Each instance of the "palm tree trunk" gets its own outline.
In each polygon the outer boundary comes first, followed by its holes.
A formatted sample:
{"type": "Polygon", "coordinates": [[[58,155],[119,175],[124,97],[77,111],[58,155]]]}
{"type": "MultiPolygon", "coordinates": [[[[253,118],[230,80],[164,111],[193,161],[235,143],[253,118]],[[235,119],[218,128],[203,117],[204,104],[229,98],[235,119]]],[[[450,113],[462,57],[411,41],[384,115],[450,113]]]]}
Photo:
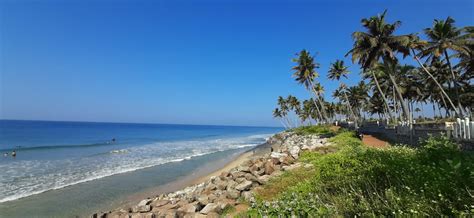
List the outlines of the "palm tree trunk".
{"type": "Polygon", "coordinates": [[[417,62],[422,68],[429,76],[435,83],[440,89],[442,93],[447,99],[451,106],[454,110],[457,116],[460,116],[460,114],[456,107],[455,108],[454,104],[451,99],[444,90],[443,86],[439,83],[436,79],[428,70],[415,54],[415,52],[416,51],[412,50],[414,57],[417,62]]]}
{"type": "Polygon", "coordinates": [[[321,107],[321,111],[323,116],[324,121],[327,122],[328,120],[324,104],[319,97],[319,96],[314,88],[313,84],[314,83],[310,82],[311,88],[315,97],[318,101],[319,102],[321,107]]]}
{"type": "Polygon", "coordinates": [[[442,101],[445,108],[446,116],[447,118],[448,114],[450,116],[449,108],[445,100],[444,96],[441,96],[442,101]]]}
{"type": "Polygon", "coordinates": [[[353,110],[351,105],[350,104],[349,100],[346,93],[344,91],[344,94],[347,104],[352,116],[353,116],[353,118],[357,129],[357,124],[358,118],[355,114],[353,110]]]}
{"type": "Polygon", "coordinates": [[[447,50],[445,50],[444,53],[448,66],[450,70],[454,87],[456,96],[457,104],[459,108],[458,107],[458,111],[461,119],[463,116],[463,111],[462,106],[460,102],[459,89],[457,82],[457,79],[452,68],[448,53],[447,54],[447,50]]]}
{"type": "Polygon", "coordinates": [[[407,105],[404,103],[402,94],[397,84],[393,75],[393,70],[395,66],[390,61],[385,58],[384,59],[384,63],[386,67],[388,67],[390,72],[388,74],[391,81],[394,86],[395,90],[401,104],[402,108],[404,114],[406,119],[409,120],[409,111],[407,105]]]}
{"type": "Polygon", "coordinates": [[[283,121],[283,119],[279,119],[281,123],[284,127],[286,129],[288,129],[288,127],[283,121]]]}
{"type": "Polygon", "coordinates": [[[324,119],[322,117],[322,115],[320,111],[317,103],[315,99],[312,99],[318,114],[320,120],[324,119]]]}
{"type": "Polygon", "coordinates": [[[374,72],[372,71],[371,70],[373,78],[375,82],[376,86],[382,97],[385,105],[387,109],[389,117],[391,118],[389,119],[393,119],[393,116],[390,110],[387,99],[386,99],[385,95],[382,90],[379,83],[377,78],[374,72]]]}

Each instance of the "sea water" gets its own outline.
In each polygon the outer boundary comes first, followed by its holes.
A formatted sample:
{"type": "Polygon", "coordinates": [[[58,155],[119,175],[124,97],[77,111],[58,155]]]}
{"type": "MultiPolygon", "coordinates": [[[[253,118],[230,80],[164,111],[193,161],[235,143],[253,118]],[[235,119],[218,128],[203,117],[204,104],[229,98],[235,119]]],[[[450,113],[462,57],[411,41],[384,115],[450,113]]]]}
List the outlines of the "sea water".
{"type": "Polygon", "coordinates": [[[94,212],[99,209],[115,206],[124,202],[124,198],[134,193],[140,192],[162,184],[169,183],[195,171],[201,166],[213,161],[226,158],[265,142],[266,138],[281,130],[280,128],[262,127],[215,126],[193,125],[148,124],[69,122],[0,120],[0,213],[0,217],[14,217],[35,216],[42,217],[57,216],[62,217],[83,216],[94,212]],[[13,149],[17,154],[16,158],[11,156],[13,149]]]}

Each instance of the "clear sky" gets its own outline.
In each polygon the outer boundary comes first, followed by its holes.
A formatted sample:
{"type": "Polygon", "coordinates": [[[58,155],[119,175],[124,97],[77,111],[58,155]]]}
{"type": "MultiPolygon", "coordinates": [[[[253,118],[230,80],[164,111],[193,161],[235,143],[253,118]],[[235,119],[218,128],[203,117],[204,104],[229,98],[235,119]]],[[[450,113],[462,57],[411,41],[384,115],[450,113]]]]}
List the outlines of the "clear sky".
{"type": "MultiPolygon", "coordinates": [[[[0,0],[0,119],[68,120],[89,121],[207,124],[245,125],[279,125],[271,116],[278,96],[291,94],[301,98],[307,98],[309,94],[291,78],[292,57],[303,48],[317,54],[316,59],[320,64],[320,80],[325,87],[327,100],[338,83],[325,79],[329,64],[344,55],[352,47],[351,32],[361,30],[360,20],[388,9],[388,21],[401,20],[402,24],[399,33],[419,32],[423,29],[430,26],[435,18],[443,19],[450,15],[455,18],[458,26],[474,25],[474,0],[419,1],[405,0],[264,1],[252,0],[247,1],[219,0],[198,1],[162,0],[97,1],[83,0],[72,1],[64,0],[0,0]]],[[[349,85],[359,80],[359,67],[353,64],[349,85]]]]}

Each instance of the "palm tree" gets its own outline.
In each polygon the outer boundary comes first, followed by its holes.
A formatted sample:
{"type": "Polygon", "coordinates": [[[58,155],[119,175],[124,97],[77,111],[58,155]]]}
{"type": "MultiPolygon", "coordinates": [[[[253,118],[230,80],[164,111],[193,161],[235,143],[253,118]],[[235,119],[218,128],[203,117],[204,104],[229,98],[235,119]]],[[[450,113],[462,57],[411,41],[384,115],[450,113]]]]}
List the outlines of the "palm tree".
{"type": "Polygon", "coordinates": [[[286,121],[286,125],[288,128],[292,128],[291,122],[289,120],[287,116],[289,111],[288,102],[281,96],[279,96],[278,99],[278,104],[280,108],[280,112],[282,119],[286,121]]]}
{"type": "MultiPolygon", "coordinates": [[[[347,79],[347,74],[349,74],[349,72],[348,67],[344,65],[344,61],[340,60],[335,60],[337,61],[333,63],[332,62],[331,67],[328,73],[328,78],[332,80],[336,80],[340,82],[339,87],[345,87],[345,84],[340,80],[342,76],[343,77],[347,79]]],[[[347,106],[350,110],[354,120],[358,120],[357,119],[354,114],[353,110],[347,99],[347,95],[345,96],[346,100],[347,106]]],[[[346,94],[345,92],[342,94],[346,94]]]]}
{"type": "MultiPolygon", "coordinates": [[[[319,64],[315,63],[314,59],[307,50],[303,50],[299,53],[298,58],[293,59],[293,63],[294,62],[298,64],[292,68],[296,72],[292,75],[296,78],[295,79],[299,84],[303,84],[306,89],[311,92],[311,90],[315,96],[316,92],[314,89],[313,82],[315,78],[319,76],[316,70],[319,66],[319,64]]],[[[314,98],[319,101],[321,108],[322,115],[320,116],[327,121],[327,116],[325,110],[324,105],[318,97],[314,98]]]]}
{"type": "MultiPolygon", "coordinates": [[[[338,98],[343,102],[345,101],[348,106],[351,116],[354,120],[354,121],[356,128],[358,127],[357,120],[358,122],[358,117],[355,113],[353,109],[353,105],[351,105],[351,102],[348,96],[348,89],[346,85],[342,83],[338,88],[334,91],[333,96],[338,98]],[[345,98],[342,98],[343,97],[345,98]]],[[[348,115],[347,117],[349,117],[348,115]]]]}
{"type": "Polygon", "coordinates": [[[380,95],[382,99],[382,101],[386,108],[386,110],[390,120],[393,120],[394,117],[393,116],[389,106],[387,98],[385,94],[382,89],[378,79],[378,76],[376,75],[383,76],[385,70],[383,66],[384,65],[378,64],[377,66],[371,69],[365,70],[362,73],[364,78],[372,78],[373,81],[377,89],[378,93],[380,93],[380,95]]]}
{"type": "MultiPolygon", "coordinates": [[[[412,35],[411,36],[410,48],[413,54],[413,56],[416,61],[421,67],[428,75],[439,88],[442,96],[441,97],[444,102],[444,98],[446,98],[450,104],[450,105],[455,112],[457,117],[461,117],[461,115],[457,108],[450,97],[446,92],[441,84],[435,77],[420,60],[420,59],[416,53],[414,49],[423,51],[426,46],[427,42],[425,41],[420,40],[418,36],[412,35]]],[[[439,56],[433,56],[429,59],[431,59],[431,65],[436,64],[434,63],[439,64],[439,56]]]]}
{"type": "Polygon", "coordinates": [[[273,112],[273,116],[274,118],[278,118],[283,126],[284,126],[285,129],[288,129],[287,123],[286,125],[283,121],[283,116],[281,110],[279,108],[275,108],[273,112]]]}
{"type": "Polygon", "coordinates": [[[468,42],[462,34],[464,30],[457,28],[454,24],[455,20],[448,16],[446,20],[439,20],[435,19],[432,28],[426,28],[424,31],[430,41],[428,43],[426,47],[421,53],[421,57],[431,56],[438,57],[443,55],[448,65],[451,74],[451,78],[455,91],[457,104],[459,108],[458,112],[460,116],[463,116],[463,111],[459,96],[458,77],[457,73],[453,69],[448,52],[448,50],[455,51],[453,52],[468,54],[469,52],[466,46],[468,42]]]}
{"type": "Polygon", "coordinates": [[[409,55],[410,51],[408,46],[410,41],[410,35],[402,35],[398,36],[394,35],[395,30],[400,26],[401,22],[397,21],[392,24],[385,22],[385,16],[387,11],[385,10],[381,15],[375,16],[368,19],[362,19],[362,24],[365,29],[366,27],[367,32],[354,32],[352,36],[354,40],[354,44],[353,47],[346,55],[352,54],[352,61],[357,62],[362,66],[363,70],[367,70],[376,66],[381,59],[388,72],[387,73],[395,89],[395,91],[402,106],[405,117],[408,119],[409,113],[407,105],[403,103],[403,98],[393,74],[394,68],[398,62],[397,53],[399,53],[405,56],[409,55]]]}
{"type": "Polygon", "coordinates": [[[289,95],[286,100],[286,101],[288,104],[290,110],[294,111],[297,116],[299,116],[300,110],[301,110],[300,105],[300,104],[299,100],[295,97],[291,95],[289,95]]]}

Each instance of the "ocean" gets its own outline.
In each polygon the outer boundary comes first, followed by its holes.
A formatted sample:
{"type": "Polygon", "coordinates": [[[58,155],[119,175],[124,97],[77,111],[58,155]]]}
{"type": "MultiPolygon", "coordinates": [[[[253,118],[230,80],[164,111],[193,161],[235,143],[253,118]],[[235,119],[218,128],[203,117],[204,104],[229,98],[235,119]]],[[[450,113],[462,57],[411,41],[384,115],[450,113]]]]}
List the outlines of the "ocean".
{"type": "Polygon", "coordinates": [[[0,151],[2,155],[0,159],[0,217],[23,217],[27,216],[48,217],[54,216],[61,217],[86,216],[103,209],[112,208],[124,203],[129,196],[149,190],[157,186],[175,182],[187,175],[191,174],[204,165],[221,160],[225,160],[265,142],[266,138],[283,129],[270,127],[211,126],[201,125],[147,124],[76,122],[28,121],[0,120],[0,151]],[[13,149],[17,154],[16,158],[11,156],[13,149]]]}

